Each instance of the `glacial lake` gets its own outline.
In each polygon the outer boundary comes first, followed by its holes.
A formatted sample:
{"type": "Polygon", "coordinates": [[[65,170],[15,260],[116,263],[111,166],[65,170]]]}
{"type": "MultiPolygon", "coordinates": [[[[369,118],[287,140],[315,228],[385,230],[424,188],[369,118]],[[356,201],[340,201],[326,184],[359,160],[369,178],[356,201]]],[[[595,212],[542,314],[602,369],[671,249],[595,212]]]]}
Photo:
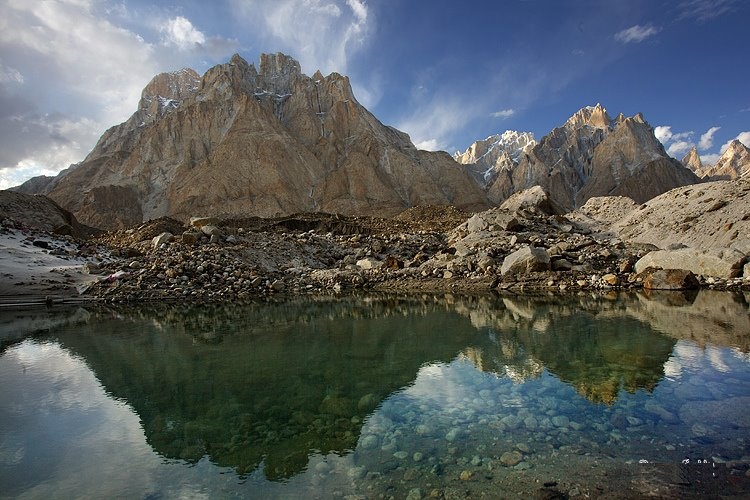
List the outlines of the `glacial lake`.
{"type": "Polygon", "coordinates": [[[631,294],[519,297],[514,296],[390,295],[292,298],[240,305],[156,305],[132,307],[95,305],[0,311],[0,498],[478,498],[629,498],[654,495],[664,498],[748,497],[750,489],[750,295],[703,291],[696,293],[631,294]]]}

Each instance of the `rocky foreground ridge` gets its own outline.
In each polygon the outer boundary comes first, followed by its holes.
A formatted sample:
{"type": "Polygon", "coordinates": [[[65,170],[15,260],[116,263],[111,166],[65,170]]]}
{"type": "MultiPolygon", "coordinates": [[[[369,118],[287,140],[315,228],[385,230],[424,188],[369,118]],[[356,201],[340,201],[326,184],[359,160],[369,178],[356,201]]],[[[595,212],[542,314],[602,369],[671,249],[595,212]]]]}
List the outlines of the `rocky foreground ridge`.
{"type": "MultiPolygon", "coordinates": [[[[85,258],[89,282],[77,290],[85,296],[117,301],[177,299],[184,300],[216,300],[247,299],[277,293],[335,293],[356,289],[391,290],[474,291],[502,290],[513,293],[543,290],[559,291],[636,289],[653,290],[683,290],[701,287],[750,290],[750,209],[747,200],[750,182],[741,180],[715,182],[675,189],[642,205],[623,197],[593,197],[582,208],[564,215],[555,214],[547,194],[539,186],[511,196],[502,206],[471,215],[452,207],[414,207],[392,218],[354,217],[316,213],[269,218],[193,218],[189,225],[166,217],[102,235],[78,245],[79,252],[70,257],[85,258]]],[[[0,213],[5,231],[17,230],[12,213],[0,213]]],[[[29,247],[38,236],[31,228],[27,234],[29,247]]],[[[55,244],[45,243],[47,251],[56,251],[55,244]]]]}

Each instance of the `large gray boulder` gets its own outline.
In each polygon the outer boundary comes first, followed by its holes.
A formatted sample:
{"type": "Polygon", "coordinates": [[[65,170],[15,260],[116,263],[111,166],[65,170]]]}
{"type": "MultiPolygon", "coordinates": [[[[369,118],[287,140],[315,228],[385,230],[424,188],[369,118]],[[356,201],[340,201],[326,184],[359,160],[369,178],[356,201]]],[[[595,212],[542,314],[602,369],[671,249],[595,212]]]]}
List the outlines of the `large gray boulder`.
{"type": "Polygon", "coordinates": [[[502,276],[508,275],[523,274],[531,272],[550,270],[550,257],[545,249],[526,246],[507,256],[504,260],[501,269],[502,276]]]}
{"type": "Polygon", "coordinates": [[[636,262],[635,269],[637,273],[643,272],[648,267],[667,269],[682,269],[691,271],[697,275],[709,276],[727,279],[736,277],[741,274],[746,257],[742,252],[732,249],[711,248],[707,249],[682,248],[674,250],[662,250],[650,252],[636,262]]]}

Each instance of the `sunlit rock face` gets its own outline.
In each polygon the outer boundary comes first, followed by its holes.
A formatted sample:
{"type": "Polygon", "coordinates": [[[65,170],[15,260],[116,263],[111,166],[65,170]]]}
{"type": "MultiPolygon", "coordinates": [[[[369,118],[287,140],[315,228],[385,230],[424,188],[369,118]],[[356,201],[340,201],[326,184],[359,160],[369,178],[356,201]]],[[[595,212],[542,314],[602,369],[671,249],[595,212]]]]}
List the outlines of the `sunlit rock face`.
{"type": "Polygon", "coordinates": [[[258,68],[236,55],[228,62],[211,68],[201,78],[190,69],[156,76],[143,92],[139,108],[129,120],[108,130],[85,160],[55,181],[48,195],[85,222],[102,228],[117,228],[166,215],[183,218],[199,213],[269,216],[308,211],[321,211],[361,215],[392,215],[414,205],[453,205],[470,209],[487,207],[486,197],[476,182],[445,153],[419,151],[405,133],[384,125],[355,100],[348,77],[337,74],[305,76],[294,58],[280,54],[262,54],[258,68]]]}
{"type": "Polygon", "coordinates": [[[738,140],[732,140],[729,146],[719,159],[715,165],[705,167],[701,170],[699,175],[704,178],[710,180],[725,180],[750,179],[750,150],[738,140]]]}

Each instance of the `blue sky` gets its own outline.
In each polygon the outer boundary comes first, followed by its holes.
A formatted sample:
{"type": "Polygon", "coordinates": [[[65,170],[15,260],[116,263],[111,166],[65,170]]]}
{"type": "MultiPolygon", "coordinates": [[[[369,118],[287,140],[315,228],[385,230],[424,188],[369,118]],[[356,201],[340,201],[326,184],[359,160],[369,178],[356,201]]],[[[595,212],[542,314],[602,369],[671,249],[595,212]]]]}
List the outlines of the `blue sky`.
{"type": "Polygon", "coordinates": [[[383,122],[408,132],[415,144],[426,149],[463,150],[475,140],[510,129],[533,132],[539,139],[583,106],[602,103],[612,115],[643,113],[671,154],[679,159],[695,144],[705,159],[717,159],[722,147],[735,137],[750,145],[750,74],[747,27],[750,20],[750,2],[739,0],[520,0],[461,2],[441,0],[233,0],[156,2],[136,0],[0,0],[0,189],[17,184],[36,174],[52,174],[85,157],[105,129],[126,119],[136,109],[141,90],[155,74],[191,66],[200,73],[238,53],[254,64],[261,52],[284,52],[298,59],[305,74],[338,72],[350,76],[356,97],[383,122]]]}

